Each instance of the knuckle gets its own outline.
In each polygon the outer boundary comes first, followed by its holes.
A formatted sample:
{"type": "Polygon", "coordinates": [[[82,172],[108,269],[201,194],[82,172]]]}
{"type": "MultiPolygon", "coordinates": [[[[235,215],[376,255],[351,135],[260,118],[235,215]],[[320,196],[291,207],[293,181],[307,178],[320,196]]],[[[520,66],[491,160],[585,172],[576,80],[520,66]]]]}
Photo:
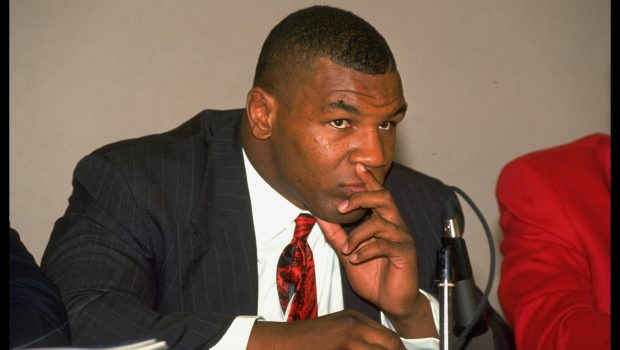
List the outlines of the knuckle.
{"type": "Polygon", "coordinates": [[[350,330],[356,328],[360,323],[360,321],[356,314],[351,313],[347,313],[343,315],[341,320],[341,324],[345,329],[350,330]]]}
{"type": "Polygon", "coordinates": [[[388,242],[382,239],[380,239],[373,242],[375,243],[378,250],[383,251],[389,247],[388,242]]]}
{"type": "Polygon", "coordinates": [[[391,349],[400,349],[402,345],[402,343],[400,337],[395,333],[391,333],[388,337],[387,341],[388,343],[388,347],[391,349]]]}
{"type": "Polygon", "coordinates": [[[392,196],[390,192],[385,188],[383,188],[380,190],[380,194],[384,200],[388,201],[392,201],[392,196]]]}

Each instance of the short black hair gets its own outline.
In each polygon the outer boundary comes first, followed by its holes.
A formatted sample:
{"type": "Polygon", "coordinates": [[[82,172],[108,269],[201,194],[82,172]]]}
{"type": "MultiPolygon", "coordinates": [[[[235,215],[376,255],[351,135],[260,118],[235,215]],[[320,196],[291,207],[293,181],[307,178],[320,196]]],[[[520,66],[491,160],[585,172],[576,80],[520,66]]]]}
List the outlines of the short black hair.
{"type": "Polygon", "coordinates": [[[329,6],[312,6],[292,13],[286,17],[273,28],[267,37],[262,47],[256,68],[253,85],[262,87],[268,91],[275,89],[279,81],[284,81],[311,67],[318,58],[327,58],[340,65],[363,73],[376,75],[394,71],[396,67],[395,59],[384,37],[369,23],[352,12],[329,6]]]}

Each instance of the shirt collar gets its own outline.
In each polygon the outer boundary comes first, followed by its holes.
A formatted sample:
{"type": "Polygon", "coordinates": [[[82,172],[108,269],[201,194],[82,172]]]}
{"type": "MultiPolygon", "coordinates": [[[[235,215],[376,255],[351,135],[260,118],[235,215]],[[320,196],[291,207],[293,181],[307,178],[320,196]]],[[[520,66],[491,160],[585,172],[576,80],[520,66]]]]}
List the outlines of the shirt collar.
{"type": "Polygon", "coordinates": [[[279,234],[289,226],[299,214],[303,212],[308,213],[308,211],[299,209],[271,187],[258,173],[249,160],[243,149],[243,156],[251,203],[253,220],[257,246],[259,247],[279,234]]]}

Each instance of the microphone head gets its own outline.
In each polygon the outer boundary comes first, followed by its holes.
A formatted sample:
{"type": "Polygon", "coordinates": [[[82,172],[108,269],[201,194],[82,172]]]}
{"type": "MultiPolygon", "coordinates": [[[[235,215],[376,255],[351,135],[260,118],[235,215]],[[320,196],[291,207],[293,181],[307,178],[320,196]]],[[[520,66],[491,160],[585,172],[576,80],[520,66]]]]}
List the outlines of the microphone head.
{"type": "Polygon", "coordinates": [[[453,233],[451,235],[447,231],[445,236],[460,237],[464,230],[464,218],[462,210],[457,198],[451,187],[447,187],[447,188],[444,194],[444,204],[443,221],[445,230],[449,230],[453,233]]]}

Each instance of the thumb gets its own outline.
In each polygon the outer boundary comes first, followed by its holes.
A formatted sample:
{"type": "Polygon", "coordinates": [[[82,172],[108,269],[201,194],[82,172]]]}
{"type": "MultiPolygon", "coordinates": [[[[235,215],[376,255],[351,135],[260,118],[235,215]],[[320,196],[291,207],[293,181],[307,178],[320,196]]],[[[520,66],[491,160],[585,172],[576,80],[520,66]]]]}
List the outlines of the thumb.
{"type": "Polygon", "coordinates": [[[340,257],[343,253],[343,249],[347,242],[347,235],[341,225],[333,223],[317,218],[317,222],[319,225],[323,233],[326,240],[332,247],[340,257]]]}

